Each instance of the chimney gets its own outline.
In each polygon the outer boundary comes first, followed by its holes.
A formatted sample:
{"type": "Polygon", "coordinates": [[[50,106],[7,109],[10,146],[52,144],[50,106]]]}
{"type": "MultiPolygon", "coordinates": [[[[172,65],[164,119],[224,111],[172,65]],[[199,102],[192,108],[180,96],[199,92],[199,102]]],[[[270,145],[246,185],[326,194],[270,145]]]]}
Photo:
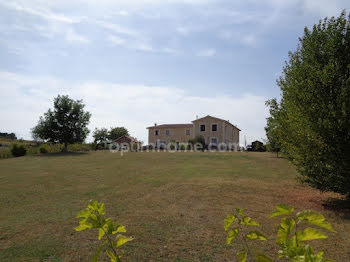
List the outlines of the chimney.
{"type": "Polygon", "coordinates": [[[157,123],[154,123],[154,126],[157,126],[157,123]]]}
{"type": "Polygon", "coordinates": [[[198,119],[198,115],[196,115],[196,119],[198,119]]]}

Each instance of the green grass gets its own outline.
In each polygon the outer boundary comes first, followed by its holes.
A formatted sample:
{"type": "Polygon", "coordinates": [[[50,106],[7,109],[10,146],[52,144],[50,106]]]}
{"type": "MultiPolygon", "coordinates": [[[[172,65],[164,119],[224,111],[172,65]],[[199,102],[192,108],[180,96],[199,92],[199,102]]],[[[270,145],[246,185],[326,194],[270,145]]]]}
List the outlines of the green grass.
{"type": "MultiPolygon", "coordinates": [[[[322,212],[329,220],[340,234],[331,234],[329,240],[316,242],[315,247],[324,249],[329,257],[341,262],[350,257],[349,245],[350,223],[348,214],[326,209],[321,205],[329,197],[337,197],[331,194],[321,194],[314,190],[295,183],[296,171],[287,161],[268,153],[179,153],[151,152],[127,153],[123,156],[104,151],[86,153],[52,154],[6,159],[0,161],[0,261],[87,261],[96,248],[96,232],[75,232],[74,228],[78,221],[75,217],[78,211],[85,207],[90,199],[94,199],[105,202],[108,216],[125,225],[129,234],[136,238],[125,246],[125,258],[129,261],[213,261],[234,260],[235,246],[229,248],[225,244],[226,235],[223,229],[223,218],[236,206],[244,207],[249,215],[255,218],[263,224],[262,232],[274,233],[278,219],[272,220],[265,218],[277,203],[293,204],[297,210],[311,208],[322,212]]],[[[271,243],[264,248],[269,255],[276,252],[271,243]]]]}

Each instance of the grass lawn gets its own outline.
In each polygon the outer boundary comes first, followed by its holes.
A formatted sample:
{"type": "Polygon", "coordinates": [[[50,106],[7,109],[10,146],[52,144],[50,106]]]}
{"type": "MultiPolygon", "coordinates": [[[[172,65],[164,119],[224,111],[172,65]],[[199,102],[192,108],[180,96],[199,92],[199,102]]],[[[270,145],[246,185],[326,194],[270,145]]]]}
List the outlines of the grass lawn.
{"type": "MultiPolygon", "coordinates": [[[[340,262],[350,260],[350,218],[348,210],[331,209],[329,205],[323,205],[330,197],[337,198],[335,194],[321,194],[314,190],[298,184],[295,179],[296,171],[287,161],[268,153],[145,153],[127,153],[122,157],[118,154],[100,151],[82,154],[57,154],[6,159],[0,161],[0,261],[88,261],[96,248],[96,232],[75,232],[74,228],[79,223],[75,217],[78,211],[85,207],[90,199],[105,202],[107,215],[126,226],[127,234],[135,237],[135,240],[125,245],[125,261],[233,261],[239,245],[225,246],[226,233],[223,228],[223,219],[236,205],[245,208],[247,214],[264,224],[260,229],[268,235],[275,233],[278,220],[265,218],[279,202],[294,205],[297,210],[312,209],[322,212],[339,234],[328,234],[330,239],[314,242],[315,250],[322,248],[328,257],[340,262]]],[[[274,245],[268,243],[262,247],[253,246],[271,255],[277,254],[274,245]]]]}

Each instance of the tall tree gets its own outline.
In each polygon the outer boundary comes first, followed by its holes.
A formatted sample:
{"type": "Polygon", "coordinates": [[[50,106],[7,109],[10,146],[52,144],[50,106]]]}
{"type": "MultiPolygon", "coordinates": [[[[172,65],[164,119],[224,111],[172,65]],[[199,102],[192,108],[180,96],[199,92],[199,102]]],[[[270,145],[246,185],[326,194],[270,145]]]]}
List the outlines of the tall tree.
{"type": "Polygon", "coordinates": [[[129,135],[129,134],[128,130],[124,127],[111,127],[109,133],[108,138],[111,140],[115,140],[121,137],[121,136],[128,135],[129,135]]]}
{"type": "Polygon", "coordinates": [[[278,154],[281,150],[281,143],[279,133],[279,122],[280,112],[278,103],[276,99],[273,99],[266,101],[265,105],[269,106],[270,115],[271,116],[267,118],[267,124],[265,128],[266,134],[268,140],[266,144],[267,148],[268,151],[277,153],[277,157],[278,159],[278,154]]]}
{"type": "Polygon", "coordinates": [[[108,138],[109,134],[108,130],[105,128],[100,128],[102,129],[95,128],[94,132],[93,130],[93,135],[92,135],[94,139],[94,142],[98,144],[101,143],[105,142],[108,138]]]}
{"type": "Polygon", "coordinates": [[[303,36],[296,51],[289,53],[289,60],[283,69],[283,73],[278,82],[282,92],[282,99],[280,104],[279,133],[282,149],[296,166],[301,175],[302,180],[310,185],[323,191],[335,191],[350,198],[350,69],[350,19],[344,11],[338,18],[326,18],[318,24],[313,26],[312,30],[305,28],[303,36]]]}
{"type": "Polygon", "coordinates": [[[83,142],[89,133],[88,126],[91,115],[90,113],[83,110],[85,106],[82,102],[82,100],[74,100],[65,95],[62,96],[58,95],[54,100],[54,110],[49,109],[44,115],[40,117],[38,124],[32,130],[32,134],[33,138],[38,138],[46,141],[64,143],[64,150],[67,151],[68,144],[83,142]]]}
{"type": "Polygon", "coordinates": [[[109,134],[107,129],[105,128],[100,128],[102,129],[95,128],[94,132],[93,130],[93,135],[92,135],[94,139],[95,146],[95,150],[97,150],[100,145],[101,145],[108,140],[108,136],[109,134]]]}

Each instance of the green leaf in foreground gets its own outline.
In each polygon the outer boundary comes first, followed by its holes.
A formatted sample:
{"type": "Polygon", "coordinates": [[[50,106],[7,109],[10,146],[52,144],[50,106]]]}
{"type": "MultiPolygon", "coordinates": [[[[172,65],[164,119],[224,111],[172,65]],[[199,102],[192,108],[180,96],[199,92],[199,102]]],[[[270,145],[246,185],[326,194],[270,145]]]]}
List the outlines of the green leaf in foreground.
{"type": "Polygon", "coordinates": [[[270,218],[282,215],[286,215],[290,214],[294,211],[294,207],[283,204],[280,204],[276,206],[276,210],[269,215],[270,218]]]}
{"type": "Polygon", "coordinates": [[[235,221],[236,217],[230,214],[228,214],[225,219],[224,222],[224,226],[226,232],[228,229],[234,221],[235,221]]]}
{"type": "Polygon", "coordinates": [[[256,231],[250,231],[246,236],[247,239],[254,240],[264,240],[264,241],[268,240],[267,237],[260,232],[255,230],[256,231]]]}
{"type": "Polygon", "coordinates": [[[229,244],[236,238],[239,232],[238,228],[235,228],[229,231],[227,236],[226,243],[229,244]]]}
{"type": "Polygon", "coordinates": [[[307,222],[311,224],[315,225],[328,230],[332,232],[336,232],[332,227],[330,224],[325,221],[325,217],[323,215],[311,210],[306,210],[298,213],[297,216],[298,220],[307,222]]]}
{"type": "Polygon", "coordinates": [[[295,224],[295,220],[290,218],[283,218],[280,225],[278,226],[277,233],[277,243],[281,244],[286,243],[291,232],[295,224]]]}
{"type": "Polygon", "coordinates": [[[260,224],[256,221],[249,217],[245,216],[244,216],[240,223],[241,225],[254,226],[260,226],[260,224]]]}
{"type": "Polygon", "coordinates": [[[305,241],[319,239],[324,239],[328,237],[324,234],[313,228],[307,228],[302,232],[297,232],[297,235],[298,241],[305,241]]]}
{"type": "Polygon", "coordinates": [[[248,255],[246,250],[244,251],[239,252],[235,255],[237,255],[238,259],[239,262],[246,262],[247,258],[247,254],[248,255]]]}
{"type": "Polygon", "coordinates": [[[133,238],[132,237],[128,237],[123,235],[118,235],[116,238],[116,246],[117,248],[128,242],[133,240],[133,238]]]}

